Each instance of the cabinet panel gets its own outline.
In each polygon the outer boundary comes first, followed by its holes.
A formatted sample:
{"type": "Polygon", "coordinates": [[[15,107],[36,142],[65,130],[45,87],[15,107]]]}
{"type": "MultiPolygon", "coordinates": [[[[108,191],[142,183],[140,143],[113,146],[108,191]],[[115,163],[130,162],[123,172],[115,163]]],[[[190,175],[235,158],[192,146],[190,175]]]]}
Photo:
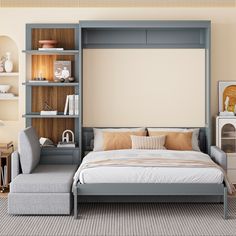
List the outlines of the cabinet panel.
{"type": "Polygon", "coordinates": [[[236,121],[233,119],[219,119],[219,124],[217,128],[217,133],[218,131],[217,138],[217,143],[220,148],[227,153],[235,153],[236,151],[236,121]]]}
{"type": "Polygon", "coordinates": [[[230,169],[236,169],[236,154],[233,155],[227,154],[227,168],[230,169]]]}
{"type": "Polygon", "coordinates": [[[227,173],[228,176],[230,181],[234,184],[236,184],[236,170],[228,170],[227,173]]]}
{"type": "Polygon", "coordinates": [[[201,45],[203,41],[201,37],[203,32],[199,29],[182,29],[184,30],[177,29],[179,30],[171,29],[149,29],[151,30],[147,30],[147,43],[150,44],[177,44],[175,43],[182,44],[192,44],[201,45]]]}
{"type": "Polygon", "coordinates": [[[67,118],[69,119],[49,118],[43,118],[45,119],[39,118],[35,118],[37,119],[32,119],[32,125],[35,129],[39,137],[45,137],[49,138],[54,142],[52,143],[57,144],[62,139],[62,135],[63,131],[67,129],[71,130],[75,133],[76,133],[75,126],[75,120],[73,119],[67,118]]]}
{"type": "Polygon", "coordinates": [[[146,31],[143,29],[88,29],[83,31],[83,43],[85,48],[87,44],[88,45],[103,45],[107,47],[110,43],[111,45],[118,44],[146,44],[146,31]]]}

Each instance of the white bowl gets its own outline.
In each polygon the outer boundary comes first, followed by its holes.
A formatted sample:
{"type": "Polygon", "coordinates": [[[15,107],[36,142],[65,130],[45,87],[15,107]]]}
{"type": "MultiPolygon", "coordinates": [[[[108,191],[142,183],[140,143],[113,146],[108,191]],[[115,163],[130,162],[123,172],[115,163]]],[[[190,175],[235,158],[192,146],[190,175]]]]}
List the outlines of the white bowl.
{"type": "Polygon", "coordinates": [[[7,93],[9,90],[11,86],[9,85],[1,85],[0,83],[0,93],[7,93]]]}

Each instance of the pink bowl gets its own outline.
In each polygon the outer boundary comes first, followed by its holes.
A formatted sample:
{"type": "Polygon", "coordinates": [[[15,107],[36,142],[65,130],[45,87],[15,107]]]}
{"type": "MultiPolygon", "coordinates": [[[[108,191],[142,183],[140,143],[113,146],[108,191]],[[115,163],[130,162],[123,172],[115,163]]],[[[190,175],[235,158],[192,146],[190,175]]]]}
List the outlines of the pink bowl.
{"type": "Polygon", "coordinates": [[[55,40],[39,40],[39,43],[42,44],[42,48],[54,48],[57,43],[57,41],[55,40]]]}

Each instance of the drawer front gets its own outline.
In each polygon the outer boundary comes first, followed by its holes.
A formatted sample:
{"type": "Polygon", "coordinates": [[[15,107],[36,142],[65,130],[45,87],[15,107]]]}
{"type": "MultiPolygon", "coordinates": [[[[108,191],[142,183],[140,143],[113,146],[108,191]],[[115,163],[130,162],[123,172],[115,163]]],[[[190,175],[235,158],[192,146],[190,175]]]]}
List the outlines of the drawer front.
{"type": "Polygon", "coordinates": [[[234,184],[236,184],[236,170],[228,170],[227,173],[229,180],[234,184]]]}
{"type": "Polygon", "coordinates": [[[230,169],[236,169],[236,155],[234,154],[227,154],[227,168],[230,169]]]}
{"type": "Polygon", "coordinates": [[[41,156],[40,161],[41,164],[78,164],[81,162],[80,157],[80,153],[78,148],[43,148],[41,152],[41,156]]]}

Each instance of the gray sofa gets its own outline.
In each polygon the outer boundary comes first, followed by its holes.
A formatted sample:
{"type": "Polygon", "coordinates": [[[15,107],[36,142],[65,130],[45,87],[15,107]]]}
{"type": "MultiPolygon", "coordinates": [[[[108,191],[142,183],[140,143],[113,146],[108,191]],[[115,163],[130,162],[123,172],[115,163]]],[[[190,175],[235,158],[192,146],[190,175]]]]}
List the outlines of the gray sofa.
{"type": "Polygon", "coordinates": [[[20,132],[19,139],[19,153],[15,151],[12,155],[12,181],[10,185],[10,192],[8,196],[8,214],[44,214],[49,215],[54,214],[67,215],[71,213],[72,205],[72,198],[71,187],[73,179],[73,176],[78,167],[77,165],[52,164],[48,165],[40,164],[40,155],[41,151],[39,141],[35,131],[32,127],[30,127],[20,132]]]}

